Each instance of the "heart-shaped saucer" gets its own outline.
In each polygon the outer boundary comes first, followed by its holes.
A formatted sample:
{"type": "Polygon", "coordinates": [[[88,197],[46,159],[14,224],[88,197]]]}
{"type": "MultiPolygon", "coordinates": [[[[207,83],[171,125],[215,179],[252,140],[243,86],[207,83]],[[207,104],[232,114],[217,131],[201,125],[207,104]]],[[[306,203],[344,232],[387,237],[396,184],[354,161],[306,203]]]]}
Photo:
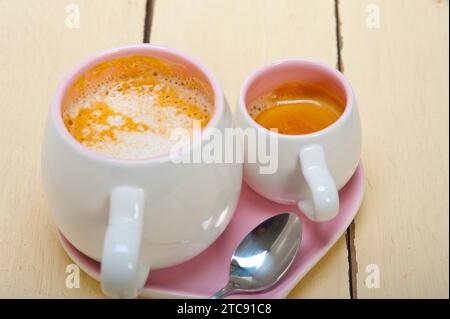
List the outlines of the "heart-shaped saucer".
{"type": "MultiPolygon", "coordinates": [[[[239,202],[234,215],[229,225],[222,235],[205,252],[186,262],[172,267],[151,271],[144,288],[141,292],[141,296],[159,298],[207,298],[227,284],[230,259],[233,252],[243,238],[257,225],[264,220],[278,213],[286,211],[293,211],[299,214],[303,223],[303,235],[299,254],[292,267],[278,285],[270,290],[253,294],[234,294],[228,298],[285,298],[288,294],[306,274],[325,254],[335,243],[345,231],[355,216],[361,204],[364,190],[364,172],[361,162],[354,174],[347,184],[339,191],[340,203],[340,212],[336,218],[327,222],[315,223],[306,218],[295,206],[279,205],[260,196],[244,184],[241,193],[239,202]]],[[[100,264],[81,253],[60,233],[60,239],[63,247],[71,258],[89,275],[98,280],[100,276],[100,264]]]]}

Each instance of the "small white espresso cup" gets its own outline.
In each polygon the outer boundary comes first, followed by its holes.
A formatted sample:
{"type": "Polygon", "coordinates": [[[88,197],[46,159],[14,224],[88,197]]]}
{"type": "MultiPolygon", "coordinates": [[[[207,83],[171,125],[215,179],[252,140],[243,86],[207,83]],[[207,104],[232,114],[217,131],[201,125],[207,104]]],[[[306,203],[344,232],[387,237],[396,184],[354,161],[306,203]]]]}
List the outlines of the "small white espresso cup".
{"type": "MultiPolygon", "coordinates": [[[[43,177],[48,200],[58,229],[74,246],[86,255],[101,262],[101,274],[102,288],[108,296],[130,298],[136,296],[144,284],[150,270],[174,265],[185,261],[199,254],[215,241],[229,223],[239,198],[242,176],[242,163],[178,163],[170,155],[142,160],[121,160],[107,157],[85,148],[73,138],[64,125],[61,113],[62,101],[69,87],[85,72],[99,63],[118,57],[138,55],[150,56],[167,60],[207,83],[214,94],[214,110],[207,127],[222,131],[232,126],[231,114],[221,89],[215,77],[203,65],[182,53],[175,50],[153,45],[138,45],[113,49],[93,56],[76,67],[59,85],[52,101],[44,144],[43,177]]],[[[184,157],[187,152],[199,151],[203,146],[202,140],[207,137],[203,134],[179,155],[184,157]]]]}
{"type": "MultiPolygon", "coordinates": [[[[276,157],[278,166],[273,174],[262,174],[261,167],[267,164],[261,162],[258,157],[252,163],[248,159],[248,150],[244,152],[245,156],[244,169],[244,178],[248,185],[261,195],[273,201],[284,204],[297,204],[301,211],[314,221],[326,221],[332,219],[338,214],[339,208],[338,190],[344,186],[354,173],[360,160],[361,144],[361,133],[360,122],[353,92],[349,83],[343,75],[337,70],[318,62],[301,59],[286,59],[269,64],[257,70],[246,79],[241,89],[236,115],[237,125],[243,128],[254,128],[258,130],[259,136],[277,138],[278,144],[275,154],[268,154],[276,157]],[[336,122],[319,131],[303,135],[296,135],[278,134],[259,125],[248,113],[248,106],[258,98],[272,90],[279,85],[288,82],[299,82],[316,85],[333,93],[346,103],[344,112],[336,122]]],[[[252,149],[258,152],[259,143],[252,149]]]]}

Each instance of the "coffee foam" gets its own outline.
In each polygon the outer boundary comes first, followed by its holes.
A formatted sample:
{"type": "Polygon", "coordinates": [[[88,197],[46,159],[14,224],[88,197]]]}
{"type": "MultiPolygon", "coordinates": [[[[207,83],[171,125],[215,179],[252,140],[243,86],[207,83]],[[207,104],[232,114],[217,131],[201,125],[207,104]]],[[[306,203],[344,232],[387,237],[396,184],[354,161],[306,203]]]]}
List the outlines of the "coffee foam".
{"type": "Polygon", "coordinates": [[[260,98],[252,103],[249,107],[248,110],[249,115],[254,119],[263,111],[267,109],[272,106],[272,102],[267,99],[263,98],[260,98]]]}
{"type": "Polygon", "coordinates": [[[80,143],[88,148],[108,156],[120,159],[145,159],[167,154],[177,141],[169,139],[171,132],[177,128],[183,128],[192,133],[194,121],[199,121],[203,127],[207,124],[213,111],[213,95],[210,88],[202,81],[170,69],[170,64],[153,58],[136,56],[116,59],[96,66],[81,77],[68,92],[63,102],[62,114],[65,124],[69,131],[80,143]]]}

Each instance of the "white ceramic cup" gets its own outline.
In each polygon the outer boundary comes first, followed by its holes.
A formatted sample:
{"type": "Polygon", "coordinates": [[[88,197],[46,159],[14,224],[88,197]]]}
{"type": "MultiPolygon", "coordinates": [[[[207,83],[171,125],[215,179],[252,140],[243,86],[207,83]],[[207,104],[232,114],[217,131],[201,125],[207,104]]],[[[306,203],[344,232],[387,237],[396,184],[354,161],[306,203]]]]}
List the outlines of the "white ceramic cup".
{"type": "Polygon", "coordinates": [[[260,68],[247,78],[241,89],[236,115],[237,125],[243,128],[255,128],[263,135],[270,135],[278,140],[277,159],[279,168],[272,174],[261,174],[260,168],[265,164],[258,160],[254,162],[249,162],[245,151],[244,178],[248,185],[261,195],[273,201],[284,204],[297,204],[301,210],[313,221],[326,221],[332,219],[338,214],[339,208],[338,190],[344,186],[354,173],[360,160],[361,144],[361,133],[360,122],[353,92],[350,85],[344,76],[337,70],[318,62],[301,59],[288,59],[275,62],[260,68]],[[336,122],[321,130],[310,134],[298,135],[279,134],[266,129],[255,122],[248,112],[248,106],[259,97],[271,91],[280,84],[295,81],[320,86],[341,98],[346,103],[344,112],[336,122]]]}
{"type": "MultiPolygon", "coordinates": [[[[70,135],[63,122],[61,114],[61,102],[67,90],[78,77],[95,65],[113,58],[135,55],[147,55],[167,60],[185,68],[186,72],[203,80],[210,85],[214,94],[214,112],[207,126],[222,130],[232,126],[231,114],[221,89],[215,77],[201,64],[184,54],[172,49],[151,45],[137,45],[113,49],[93,56],[76,67],[60,84],[53,98],[47,126],[44,148],[43,173],[46,192],[56,225],[62,233],[75,247],[88,256],[101,262],[101,278],[103,291],[111,297],[135,297],[144,284],[150,269],[171,266],[185,261],[200,253],[218,238],[230,221],[239,197],[242,175],[242,164],[236,163],[227,164],[211,163],[176,164],[169,156],[134,161],[109,158],[83,147],[70,135]]],[[[202,147],[203,135],[183,151],[190,152],[202,147]]]]}

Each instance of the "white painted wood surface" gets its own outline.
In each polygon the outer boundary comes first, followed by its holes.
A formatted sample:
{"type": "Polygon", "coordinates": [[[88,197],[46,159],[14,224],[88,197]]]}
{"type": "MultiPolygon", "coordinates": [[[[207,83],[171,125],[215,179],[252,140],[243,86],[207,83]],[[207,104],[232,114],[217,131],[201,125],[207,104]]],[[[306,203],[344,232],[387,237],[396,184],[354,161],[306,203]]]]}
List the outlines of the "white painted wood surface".
{"type": "Polygon", "coordinates": [[[349,78],[357,95],[363,128],[363,157],[367,178],[366,192],[363,206],[355,222],[355,242],[357,266],[358,298],[425,298],[449,296],[449,203],[448,186],[449,142],[448,138],[449,122],[449,75],[448,71],[449,41],[449,12],[448,1],[422,0],[405,1],[395,0],[346,0],[340,1],[341,25],[343,44],[342,57],[345,75],[349,78]],[[370,289],[366,286],[366,268],[372,264],[378,265],[380,272],[380,288],[370,289]],[[369,28],[375,26],[373,16],[379,10],[379,28],[369,28]]]}
{"type": "MultiPolygon", "coordinates": [[[[448,0],[339,0],[340,29],[343,45],[341,55],[345,74],[352,83],[359,103],[364,135],[363,158],[367,176],[365,200],[355,223],[355,242],[357,269],[357,295],[362,298],[407,297],[448,297],[448,153],[448,113],[449,109],[448,78],[448,0]],[[368,289],[365,284],[369,264],[380,266],[380,289],[368,289]],[[379,8],[380,28],[367,28],[366,21],[379,8]]],[[[69,0],[0,0],[0,110],[0,297],[103,297],[98,283],[82,274],[80,289],[67,289],[65,268],[71,262],[59,245],[43,192],[40,175],[42,135],[51,95],[59,79],[81,59],[94,52],[119,45],[142,42],[143,37],[146,1],[69,0]],[[70,29],[65,26],[66,6],[72,2],[80,7],[80,29],[70,29]]],[[[242,80],[255,68],[271,60],[288,57],[315,58],[335,67],[337,60],[335,2],[331,0],[245,0],[157,0],[154,9],[150,41],[176,47],[202,60],[218,77],[233,108],[242,80]]],[[[349,277],[346,245],[343,237],[336,245],[290,294],[290,298],[349,298],[349,277]]]]}

